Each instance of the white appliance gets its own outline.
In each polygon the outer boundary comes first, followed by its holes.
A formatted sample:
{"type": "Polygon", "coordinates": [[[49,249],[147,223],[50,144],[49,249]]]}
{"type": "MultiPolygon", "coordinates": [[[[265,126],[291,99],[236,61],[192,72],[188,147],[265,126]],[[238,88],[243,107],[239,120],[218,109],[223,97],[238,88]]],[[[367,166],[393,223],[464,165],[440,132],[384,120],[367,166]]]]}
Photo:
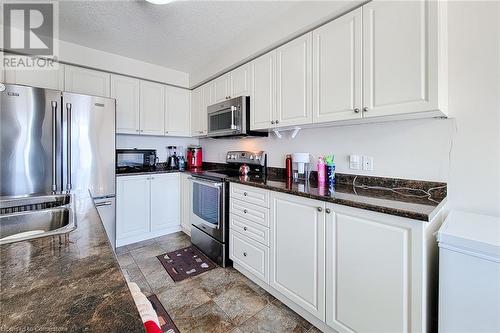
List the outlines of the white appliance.
{"type": "Polygon", "coordinates": [[[440,254],[439,261],[439,333],[480,332],[500,332],[500,218],[454,211],[450,213],[438,234],[440,254]]]}
{"type": "Polygon", "coordinates": [[[306,181],[309,179],[310,171],[310,154],[308,153],[293,153],[292,156],[292,161],[293,179],[296,180],[301,180],[306,181]]]}

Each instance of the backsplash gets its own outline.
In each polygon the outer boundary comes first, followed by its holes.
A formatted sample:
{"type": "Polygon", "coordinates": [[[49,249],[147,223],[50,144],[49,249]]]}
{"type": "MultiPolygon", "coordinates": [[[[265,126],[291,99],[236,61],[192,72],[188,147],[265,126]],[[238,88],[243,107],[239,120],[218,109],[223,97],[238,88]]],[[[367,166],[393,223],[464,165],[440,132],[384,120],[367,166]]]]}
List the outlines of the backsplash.
{"type": "Polygon", "coordinates": [[[184,151],[189,145],[197,145],[200,141],[196,138],[172,137],[150,136],[142,136],[130,135],[116,134],[116,149],[131,149],[135,148],[144,149],[156,149],[160,162],[165,162],[167,158],[167,146],[173,146],[182,147],[184,151]]]}

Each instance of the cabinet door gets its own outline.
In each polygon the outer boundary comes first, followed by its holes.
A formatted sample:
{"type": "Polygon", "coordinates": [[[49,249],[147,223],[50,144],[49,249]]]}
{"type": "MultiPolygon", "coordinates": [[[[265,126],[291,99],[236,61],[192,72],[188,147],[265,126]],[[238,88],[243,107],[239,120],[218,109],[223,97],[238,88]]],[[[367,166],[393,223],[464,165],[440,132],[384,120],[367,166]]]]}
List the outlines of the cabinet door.
{"type": "Polygon", "coordinates": [[[276,57],[276,51],[272,51],[250,62],[250,69],[252,78],[251,85],[251,110],[250,117],[252,130],[257,130],[266,129],[274,127],[275,117],[276,98],[275,91],[275,79],[276,57]]]}
{"type": "Polygon", "coordinates": [[[15,84],[25,85],[49,89],[58,90],[64,90],[64,64],[58,64],[58,69],[48,70],[5,70],[5,82],[15,84]]]}
{"type": "Polygon", "coordinates": [[[149,176],[119,176],[117,180],[116,211],[116,235],[118,246],[120,246],[120,240],[130,237],[150,233],[150,183],[149,176]]]}
{"type": "Polygon", "coordinates": [[[139,134],[140,128],[140,80],[117,75],[111,75],[111,97],[116,99],[116,129],[117,133],[132,134],[139,134]]]}
{"type": "Polygon", "coordinates": [[[171,87],[166,87],[165,94],[166,98],[165,119],[165,135],[172,136],[191,136],[190,125],[191,121],[190,102],[190,91],[186,89],[171,87]]]}
{"type": "Polygon", "coordinates": [[[410,230],[402,227],[383,223],[376,220],[362,218],[337,211],[333,213],[334,205],[326,205],[331,212],[327,214],[326,235],[327,250],[326,259],[326,280],[327,310],[326,323],[338,331],[357,332],[409,332],[414,330],[410,327],[411,305],[411,272],[410,257],[411,251],[410,230]]]}
{"type": "Polygon", "coordinates": [[[290,126],[312,123],[312,33],[308,33],[278,48],[276,52],[277,61],[276,80],[276,96],[277,100],[276,113],[277,126],[290,126]]]}
{"type": "Polygon", "coordinates": [[[250,67],[248,64],[240,67],[234,70],[230,74],[230,96],[232,97],[247,96],[251,96],[250,92],[251,76],[250,67]]]}
{"type": "Polygon", "coordinates": [[[226,74],[222,76],[217,78],[218,79],[213,80],[213,95],[214,99],[213,103],[217,103],[221,101],[223,101],[229,98],[230,98],[229,85],[230,87],[230,74],[226,74]]]}
{"type": "Polygon", "coordinates": [[[157,231],[166,230],[180,225],[180,210],[179,173],[172,173],[170,174],[155,174],[151,176],[151,231],[157,231]]]}
{"type": "Polygon", "coordinates": [[[190,217],[192,209],[192,184],[189,178],[189,174],[183,173],[180,174],[181,208],[181,212],[180,217],[181,221],[181,225],[184,231],[190,234],[191,226],[190,217]]]}
{"type": "Polygon", "coordinates": [[[362,8],[357,9],[313,31],[314,58],[313,63],[313,119],[315,123],[361,118],[362,113],[362,8]]]}
{"type": "Polygon", "coordinates": [[[144,81],[140,81],[140,133],[148,135],[164,135],[164,119],[165,115],[164,108],[165,101],[164,94],[165,89],[163,85],[151,82],[144,81]]]}
{"type": "Polygon", "coordinates": [[[436,14],[435,8],[439,5],[437,1],[373,1],[363,6],[363,57],[364,107],[368,108],[363,117],[371,117],[428,111],[437,109],[437,68],[438,62],[436,14]]]}
{"type": "Polygon", "coordinates": [[[210,82],[202,86],[203,93],[202,96],[203,97],[201,106],[200,115],[200,128],[203,133],[202,134],[202,135],[206,135],[208,130],[208,119],[207,110],[208,106],[209,106],[215,103],[214,98],[214,85],[210,82]]]}
{"type": "Polygon", "coordinates": [[[94,70],[91,70],[73,66],[65,65],[65,91],[69,92],[106,97],[110,97],[110,74],[94,70]]]}
{"type": "Polygon", "coordinates": [[[270,243],[271,259],[270,285],[288,298],[321,320],[324,320],[325,312],[324,260],[325,246],[325,203],[318,201],[275,192],[271,192],[271,239],[270,243]]]}
{"type": "Polygon", "coordinates": [[[191,121],[191,132],[192,136],[198,136],[203,135],[202,124],[201,124],[203,97],[203,87],[198,87],[192,91],[191,96],[191,110],[192,114],[191,121]]]}

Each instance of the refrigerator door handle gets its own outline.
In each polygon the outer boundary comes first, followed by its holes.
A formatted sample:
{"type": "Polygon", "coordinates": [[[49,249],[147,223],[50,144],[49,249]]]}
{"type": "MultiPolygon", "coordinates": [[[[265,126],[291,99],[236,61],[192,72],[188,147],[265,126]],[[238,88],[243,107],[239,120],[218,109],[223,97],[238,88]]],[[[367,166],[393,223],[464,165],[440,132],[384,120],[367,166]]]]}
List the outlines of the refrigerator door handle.
{"type": "Polygon", "coordinates": [[[71,140],[71,114],[72,104],[70,103],[66,103],[67,119],[67,172],[67,182],[66,191],[70,191],[72,187],[71,182],[71,146],[72,145],[71,140]]]}
{"type": "Polygon", "coordinates": [[[54,194],[57,190],[57,181],[56,177],[57,173],[57,140],[56,136],[57,130],[57,102],[55,101],[51,101],[52,115],[52,191],[54,194]]]}

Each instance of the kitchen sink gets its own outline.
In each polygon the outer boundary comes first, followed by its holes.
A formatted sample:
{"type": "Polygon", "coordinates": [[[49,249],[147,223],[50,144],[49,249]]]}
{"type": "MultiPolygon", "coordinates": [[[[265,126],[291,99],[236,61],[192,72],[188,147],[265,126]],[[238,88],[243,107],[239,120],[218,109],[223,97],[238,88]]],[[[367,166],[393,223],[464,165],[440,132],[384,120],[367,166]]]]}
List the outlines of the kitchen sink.
{"type": "Polygon", "coordinates": [[[74,215],[72,196],[68,194],[62,195],[53,195],[22,197],[0,201],[0,245],[20,241],[37,238],[64,234],[76,229],[76,219],[74,215]]]}
{"type": "Polygon", "coordinates": [[[0,200],[0,215],[29,211],[46,209],[51,208],[67,205],[71,203],[71,194],[59,194],[57,195],[43,195],[20,197],[12,198],[10,199],[0,200]]]}

